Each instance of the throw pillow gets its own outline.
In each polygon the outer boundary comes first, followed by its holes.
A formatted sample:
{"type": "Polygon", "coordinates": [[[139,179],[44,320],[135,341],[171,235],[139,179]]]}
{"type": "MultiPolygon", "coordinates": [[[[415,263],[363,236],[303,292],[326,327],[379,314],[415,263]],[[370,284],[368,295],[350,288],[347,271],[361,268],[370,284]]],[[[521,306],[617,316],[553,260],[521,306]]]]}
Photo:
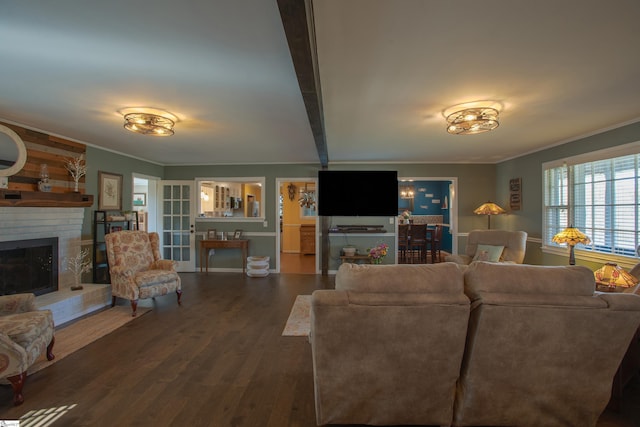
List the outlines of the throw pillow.
{"type": "Polygon", "coordinates": [[[505,246],[501,246],[485,245],[481,244],[477,246],[476,253],[472,261],[479,261],[498,262],[501,256],[505,246]]]}

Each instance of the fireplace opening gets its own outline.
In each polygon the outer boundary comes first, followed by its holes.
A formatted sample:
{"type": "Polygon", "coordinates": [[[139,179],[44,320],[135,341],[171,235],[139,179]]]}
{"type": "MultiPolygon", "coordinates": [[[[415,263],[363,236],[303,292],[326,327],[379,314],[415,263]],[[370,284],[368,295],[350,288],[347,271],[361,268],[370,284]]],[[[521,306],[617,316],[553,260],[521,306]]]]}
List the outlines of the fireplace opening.
{"type": "Polygon", "coordinates": [[[58,290],[58,237],[45,238],[15,241],[0,242],[0,295],[5,295],[21,293],[32,293],[40,295],[58,290]]]}

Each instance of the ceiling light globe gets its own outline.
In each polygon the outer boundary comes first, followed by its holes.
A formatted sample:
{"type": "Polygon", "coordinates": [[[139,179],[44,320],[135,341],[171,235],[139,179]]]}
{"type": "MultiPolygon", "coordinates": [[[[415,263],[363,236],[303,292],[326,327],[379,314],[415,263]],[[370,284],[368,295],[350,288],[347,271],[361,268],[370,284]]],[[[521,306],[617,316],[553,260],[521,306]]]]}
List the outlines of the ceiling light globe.
{"type": "Polygon", "coordinates": [[[175,123],[172,119],[155,114],[147,113],[129,113],[124,116],[125,122],[124,126],[127,130],[145,135],[160,136],[170,136],[174,134],[173,127],[175,123]]]}
{"type": "Polygon", "coordinates": [[[480,107],[456,111],[447,116],[447,124],[448,122],[447,132],[452,134],[461,135],[466,135],[482,133],[495,129],[499,126],[498,117],[498,111],[491,107],[480,107]]]}

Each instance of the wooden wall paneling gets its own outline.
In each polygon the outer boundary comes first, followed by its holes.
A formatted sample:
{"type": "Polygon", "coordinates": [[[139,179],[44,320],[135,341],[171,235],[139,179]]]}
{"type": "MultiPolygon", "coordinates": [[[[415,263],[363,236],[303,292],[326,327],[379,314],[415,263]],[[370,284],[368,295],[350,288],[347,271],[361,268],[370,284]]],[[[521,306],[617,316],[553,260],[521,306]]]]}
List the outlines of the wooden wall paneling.
{"type": "MultiPolygon", "coordinates": [[[[41,164],[46,163],[49,171],[49,181],[52,186],[51,192],[60,193],[73,192],[74,182],[65,166],[66,159],[78,156],[86,153],[86,145],[79,143],[7,123],[2,123],[16,132],[23,140],[27,149],[27,161],[22,170],[15,175],[9,178],[9,190],[38,191],[38,183],[40,179],[41,164]]],[[[80,194],[85,192],[85,177],[82,177],[79,183],[80,194]]]]}

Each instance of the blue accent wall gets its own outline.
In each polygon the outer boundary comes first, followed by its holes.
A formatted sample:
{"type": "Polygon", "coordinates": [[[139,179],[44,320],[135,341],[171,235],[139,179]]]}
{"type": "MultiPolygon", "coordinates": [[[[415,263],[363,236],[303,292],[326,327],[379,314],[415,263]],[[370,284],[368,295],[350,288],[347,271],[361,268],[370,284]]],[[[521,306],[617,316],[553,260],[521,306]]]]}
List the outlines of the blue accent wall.
{"type": "MultiPolygon", "coordinates": [[[[406,210],[410,211],[412,215],[442,215],[444,224],[450,224],[450,213],[448,206],[450,199],[449,189],[450,181],[431,181],[399,181],[399,187],[398,210],[400,214],[406,210]],[[402,188],[413,187],[414,194],[414,198],[410,199],[400,198],[400,192],[402,188]],[[447,208],[443,207],[445,200],[445,195],[447,199],[447,208]]],[[[452,237],[449,232],[449,228],[444,228],[442,238],[441,249],[451,253],[452,250],[452,237]]]]}

